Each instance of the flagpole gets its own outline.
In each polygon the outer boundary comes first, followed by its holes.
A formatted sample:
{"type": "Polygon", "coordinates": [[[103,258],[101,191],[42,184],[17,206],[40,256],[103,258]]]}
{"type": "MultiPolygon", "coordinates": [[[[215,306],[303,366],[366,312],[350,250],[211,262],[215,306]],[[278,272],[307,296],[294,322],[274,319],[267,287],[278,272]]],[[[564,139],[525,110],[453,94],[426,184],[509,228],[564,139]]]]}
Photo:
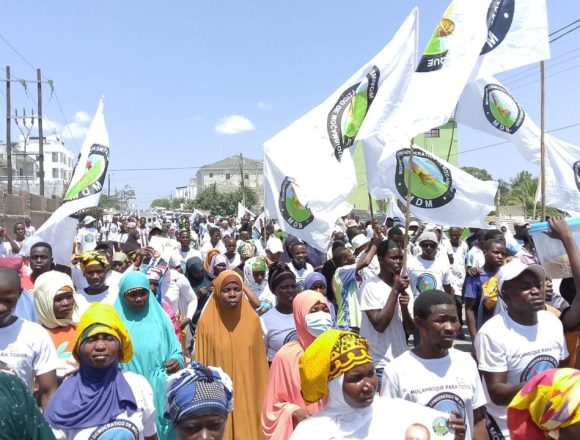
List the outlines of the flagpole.
{"type": "Polygon", "coordinates": [[[401,274],[406,274],[406,269],[408,252],[407,251],[409,240],[410,207],[412,194],[411,192],[412,178],[412,169],[414,154],[414,136],[410,144],[409,169],[408,175],[409,177],[407,185],[406,205],[405,214],[405,231],[404,235],[403,256],[403,260],[401,274]]]}
{"type": "Polygon", "coordinates": [[[545,105],[545,95],[544,66],[544,61],[540,61],[541,91],[541,135],[540,139],[541,147],[541,171],[540,175],[541,195],[542,221],[546,221],[546,198],[545,175],[545,105]]]}
{"type": "Polygon", "coordinates": [[[371,196],[369,192],[367,192],[369,201],[369,208],[371,217],[371,221],[374,221],[374,214],[372,200],[371,196]]]}

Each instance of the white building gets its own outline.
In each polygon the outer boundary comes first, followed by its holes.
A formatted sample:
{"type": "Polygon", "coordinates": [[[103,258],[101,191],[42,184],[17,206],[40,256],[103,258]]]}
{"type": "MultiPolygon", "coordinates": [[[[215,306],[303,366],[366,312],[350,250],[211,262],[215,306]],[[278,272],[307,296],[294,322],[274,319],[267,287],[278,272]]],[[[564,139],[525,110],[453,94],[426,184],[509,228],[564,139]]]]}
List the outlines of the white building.
{"type": "MultiPolygon", "coordinates": [[[[49,135],[43,136],[44,166],[45,179],[44,180],[45,196],[48,197],[55,195],[62,196],[68,185],[71,178],[76,160],[76,156],[71,151],[66,148],[64,143],[58,135],[49,135]]],[[[28,155],[36,158],[36,164],[38,170],[39,168],[39,140],[38,136],[30,136],[26,143],[26,151],[28,155]]],[[[30,192],[39,194],[40,180],[37,178],[35,182],[35,190],[30,192]]],[[[24,140],[21,136],[20,145],[23,150],[24,140]]]]}
{"type": "Polygon", "coordinates": [[[184,186],[176,187],[175,194],[175,198],[183,199],[188,200],[194,200],[197,196],[197,189],[196,178],[190,178],[188,185],[184,186]]]}
{"type": "MultiPolygon", "coordinates": [[[[12,150],[12,182],[14,191],[25,191],[33,193],[32,189],[34,189],[36,184],[38,172],[37,163],[34,157],[28,154],[25,154],[20,145],[15,145],[12,150]]],[[[7,185],[8,179],[7,149],[5,142],[0,141],[0,182],[7,185]]]]}
{"type": "Polygon", "coordinates": [[[196,177],[198,194],[206,188],[215,185],[218,192],[232,192],[241,188],[243,175],[245,186],[253,189],[261,201],[263,194],[263,162],[238,156],[232,156],[218,162],[201,167],[198,171],[196,177]]]}

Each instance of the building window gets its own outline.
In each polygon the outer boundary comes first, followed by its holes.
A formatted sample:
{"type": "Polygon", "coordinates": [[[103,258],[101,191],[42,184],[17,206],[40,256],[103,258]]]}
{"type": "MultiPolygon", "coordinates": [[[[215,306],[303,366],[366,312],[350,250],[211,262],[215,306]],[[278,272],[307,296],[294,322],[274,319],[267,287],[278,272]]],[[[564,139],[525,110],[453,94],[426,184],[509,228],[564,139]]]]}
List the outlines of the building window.
{"type": "Polygon", "coordinates": [[[226,180],[229,180],[231,176],[230,173],[226,173],[225,176],[226,180]]]}
{"type": "Polygon", "coordinates": [[[434,129],[430,129],[432,130],[425,132],[425,138],[436,138],[440,137],[440,132],[438,128],[434,129]]]}
{"type": "Polygon", "coordinates": [[[249,180],[249,174],[247,173],[244,174],[244,179],[249,180]]]}
{"type": "MultiPolygon", "coordinates": [[[[52,168],[52,178],[57,179],[59,178],[59,169],[57,168],[52,168]]],[[[54,152],[53,154],[55,154],[54,152]]]]}
{"type": "Polygon", "coordinates": [[[52,162],[58,162],[58,153],[54,152],[52,154],[52,162]]]}
{"type": "Polygon", "coordinates": [[[212,178],[213,177],[213,173],[209,173],[209,177],[212,178]]]}

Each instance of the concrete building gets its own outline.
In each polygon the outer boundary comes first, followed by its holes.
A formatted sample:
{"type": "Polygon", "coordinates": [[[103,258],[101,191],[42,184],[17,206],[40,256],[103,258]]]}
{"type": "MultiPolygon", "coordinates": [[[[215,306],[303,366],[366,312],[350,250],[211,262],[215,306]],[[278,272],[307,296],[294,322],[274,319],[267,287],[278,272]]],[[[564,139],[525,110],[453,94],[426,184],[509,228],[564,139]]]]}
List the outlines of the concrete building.
{"type": "MultiPolygon", "coordinates": [[[[38,172],[37,163],[34,157],[28,154],[25,154],[20,145],[16,145],[12,150],[12,178],[13,190],[16,192],[24,191],[34,193],[33,189],[35,188],[38,172]]],[[[0,182],[6,185],[8,181],[7,148],[5,142],[0,141],[0,182]]]]}
{"type": "Polygon", "coordinates": [[[255,160],[237,156],[232,156],[218,162],[201,167],[198,171],[196,177],[197,195],[206,188],[215,185],[217,190],[223,192],[232,192],[241,188],[242,178],[242,172],[245,186],[253,189],[261,202],[263,199],[263,187],[264,183],[263,164],[262,160],[255,160]]]}
{"type": "Polygon", "coordinates": [[[176,187],[175,194],[175,198],[183,199],[188,200],[194,200],[197,196],[197,183],[196,178],[190,178],[188,185],[184,186],[176,187]]]}

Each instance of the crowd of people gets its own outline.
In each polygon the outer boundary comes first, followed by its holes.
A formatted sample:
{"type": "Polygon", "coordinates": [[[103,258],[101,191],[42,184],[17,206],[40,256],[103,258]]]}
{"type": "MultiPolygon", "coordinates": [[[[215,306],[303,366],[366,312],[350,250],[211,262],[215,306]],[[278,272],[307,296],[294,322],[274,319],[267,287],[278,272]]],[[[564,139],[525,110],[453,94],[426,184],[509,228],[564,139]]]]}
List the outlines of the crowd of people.
{"type": "Polygon", "coordinates": [[[507,225],[490,225],[488,229],[445,228],[413,220],[407,225],[389,217],[381,226],[375,219],[363,222],[354,214],[338,221],[326,252],[283,232],[274,221],[253,220],[248,213],[240,218],[212,216],[180,217],[160,224],[153,218],[114,215],[107,222],[86,215],[73,243],[32,242],[35,230],[28,220],[0,230],[0,438],[21,439],[331,439],[532,439],[580,439],[580,374],[579,370],[580,290],[580,252],[565,219],[550,218],[548,234],[565,248],[573,277],[550,280],[538,259],[526,222],[515,222],[513,234],[507,225]],[[53,261],[55,246],[71,248],[70,265],[53,261]]]}

